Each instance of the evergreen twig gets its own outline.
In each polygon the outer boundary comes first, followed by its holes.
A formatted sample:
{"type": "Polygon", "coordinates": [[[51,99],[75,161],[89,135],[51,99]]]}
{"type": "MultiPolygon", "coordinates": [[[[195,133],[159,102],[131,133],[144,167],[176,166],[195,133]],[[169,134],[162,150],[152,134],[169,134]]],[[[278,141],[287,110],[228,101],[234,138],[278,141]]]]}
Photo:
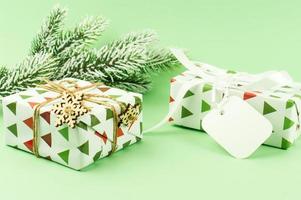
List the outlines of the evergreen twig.
{"type": "Polygon", "coordinates": [[[19,91],[25,90],[26,88],[35,86],[35,84],[39,84],[45,78],[49,77],[54,71],[58,63],[56,59],[51,57],[51,55],[43,53],[39,53],[32,56],[27,57],[22,63],[17,66],[17,68],[6,71],[7,75],[0,78],[0,96],[6,96],[19,91]]]}
{"type": "Polygon", "coordinates": [[[8,71],[5,67],[0,68],[0,97],[6,96],[15,92],[23,90],[40,82],[41,78],[46,77],[52,80],[67,77],[79,78],[91,81],[102,82],[108,85],[132,91],[144,93],[150,89],[151,79],[151,75],[166,70],[172,69],[177,63],[175,58],[167,49],[159,49],[153,48],[153,43],[158,40],[156,34],[152,31],[147,31],[136,33],[131,33],[120,39],[105,45],[99,49],[93,49],[90,47],[101,35],[107,26],[107,21],[102,18],[88,18],[74,28],[69,30],[64,30],[62,27],[66,14],[66,10],[58,7],[52,11],[39,32],[33,41],[29,57],[14,69],[8,71]]]}
{"type": "Polygon", "coordinates": [[[63,24],[63,20],[65,19],[66,14],[66,10],[62,8],[58,7],[55,7],[51,12],[47,19],[42,26],[40,31],[34,39],[32,43],[31,51],[31,55],[33,55],[42,51],[44,52],[48,52],[52,48],[55,43],[57,38],[56,36],[63,24]]]}
{"type": "Polygon", "coordinates": [[[0,66],[0,80],[1,78],[6,76],[8,72],[7,68],[3,66],[0,66]]]}

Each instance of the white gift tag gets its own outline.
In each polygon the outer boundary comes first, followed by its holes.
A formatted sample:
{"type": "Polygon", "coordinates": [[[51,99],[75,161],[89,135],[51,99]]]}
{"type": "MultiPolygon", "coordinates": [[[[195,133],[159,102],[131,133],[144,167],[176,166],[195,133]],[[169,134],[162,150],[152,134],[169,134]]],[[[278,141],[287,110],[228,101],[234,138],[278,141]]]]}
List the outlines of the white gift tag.
{"type": "Polygon", "coordinates": [[[218,109],[214,109],[205,116],[202,123],[203,129],[219,144],[227,151],[233,156],[237,158],[246,158],[250,156],[256,149],[268,139],[272,133],[272,124],[264,117],[246,102],[239,98],[235,96],[231,96],[222,107],[222,112],[218,109]]]}

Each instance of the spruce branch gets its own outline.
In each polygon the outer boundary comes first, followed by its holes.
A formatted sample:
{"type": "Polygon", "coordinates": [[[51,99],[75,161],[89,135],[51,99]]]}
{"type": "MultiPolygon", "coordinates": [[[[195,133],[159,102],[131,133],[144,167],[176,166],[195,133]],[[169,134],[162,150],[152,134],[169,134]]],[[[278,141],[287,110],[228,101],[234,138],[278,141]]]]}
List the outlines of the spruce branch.
{"type": "Polygon", "coordinates": [[[145,74],[141,75],[140,73],[137,73],[133,74],[129,74],[125,77],[119,78],[115,78],[113,83],[111,80],[106,80],[108,81],[94,79],[94,81],[98,82],[102,82],[107,85],[109,86],[118,88],[126,90],[140,93],[144,93],[150,90],[152,81],[151,80],[150,76],[145,74]]]}
{"type": "Polygon", "coordinates": [[[51,13],[41,28],[40,32],[32,42],[31,55],[40,52],[45,52],[50,53],[54,56],[60,56],[65,57],[72,56],[69,54],[76,50],[79,51],[82,47],[87,46],[92,43],[96,41],[108,25],[108,21],[101,17],[88,17],[85,19],[74,28],[70,30],[62,30],[63,21],[66,15],[66,10],[57,6],[51,13]]]}
{"type": "Polygon", "coordinates": [[[71,30],[59,32],[56,42],[53,47],[52,51],[48,52],[54,55],[64,56],[68,56],[72,55],[72,52],[77,51],[81,51],[82,48],[87,46],[91,44],[98,39],[98,37],[102,34],[106,27],[107,27],[108,23],[104,18],[98,17],[94,18],[92,17],[88,17],[81,23],[71,30]]]}
{"type": "Polygon", "coordinates": [[[171,52],[172,51],[162,48],[164,49],[152,49],[147,52],[147,58],[145,65],[143,69],[145,73],[159,73],[162,71],[164,71],[172,69],[178,66],[179,65],[179,61],[177,59],[171,52]]]}
{"type": "Polygon", "coordinates": [[[45,78],[49,77],[53,73],[58,63],[56,58],[52,58],[50,54],[39,53],[28,57],[20,64],[14,69],[7,71],[7,75],[0,79],[0,97],[6,96],[14,93],[20,91],[24,90],[29,87],[33,87],[35,84],[39,84],[45,78]]]}
{"type": "Polygon", "coordinates": [[[52,47],[48,52],[54,56],[59,58],[59,64],[57,68],[51,77],[51,79],[58,79],[62,77],[57,74],[64,72],[64,67],[63,67],[68,60],[79,54],[79,52],[82,52],[91,44],[102,34],[106,27],[108,23],[104,18],[96,17],[97,18],[88,17],[81,23],[71,30],[63,31],[59,32],[55,43],[52,47]]]}
{"type": "Polygon", "coordinates": [[[101,48],[98,53],[98,57],[105,65],[104,67],[108,68],[108,71],[114,71],[117,75],[133,71],[143,73],[158,73],[165,70],[171,69],[178,65],[178,61],[169,50],[162,48],[153,48],[153,43],[157,40],[157,36],[155,32],[151,31],[145,31],[143,32],[133,33],[129,34],[121,40],[118,40],[101,48]]]}
{"type": "Polygon", "coordinates": [[[58,76],[60,78],[69,77],[74,74],[81,74],[89,72],[93,72],[97,71],[102,74],[106,74],[108,76],[113,73],[115,77],[116,76],[120,78],[126,74],[141,71],[141,69],[148,59],[146,54],[147,48],[156,38],[156,36],[154,32],[145,31],[140,33],[131,33],[127,35],[123,38],[119,40],[114,41],[104,46],[98,50],[90,50],[82,51],[67,61],[61,70],[58,76]]]}
{"type": "Polygon", "coordinates": [[[128,34],[123,38],[103,46],[100,50],[94,49],[93,50],[87,49],[83,50],[66,61],[66,62],[57,76],[59,79],[67,77],[73,77],[75,78],[79,76],[83,79],[90,81],[100,81],[124,89],[122,84],[126,84],[126,88],[131,91],[141,92],[145,92],[150,88],[149,85],[151,82],[149,76],[156,73],[173,68],[177,63],[176,58],[171,53],[171,52],[165,49],[149,49],[152,42],[156,40],[156,34],[153,32],[146,31],[144,32],[128,34]],[[132,80],[133,87],[129,86],[132,80]]]}
{"type": "Polygon", "coordinates": [[[99,60],[100,58],[104,64],[105,62],[105,67],[109,68],[113,68],[126,70],[129,68],[134,68],[139,69],[145,62],[147,58],[145,54],[148,48],[151,44],[157,40],[156,32],[150,31],[145,31],[143,32],[131,33],[127,35],[123,38],[115,41],[104,46],[99,50],[98,54],[99,60]]]}
{"type": "Polygon", "coordinates": [[[6,76],[8,72],[8,69],[5,67],[4,66],[0,66],[0,79],[6,76]]]}
{"type": "Polygon", "coordinates": [[[32,43],[31,51],[31,55],[33,55],[40,52],[48,52],[50,48],[51,49],[54,44],[55,43],[58,31],[60,30],[63,24],[64,19],[66,15],[66,10],[62,8],[58,7],[55,7],[51,12],[47,19],[42,26],[40,31],[35,38],[32,43]]]}
{"type": "Polygon", "coordinates": [[[10,70],[0,66],[0,98],[18,91],[24,90],[40,82],[43,77],[56,80],[68,77],[78,78],[90,81],[103,82],[108,85],[131,91],[144,93],[150,89],[151,81],[151,76],[164,70],[169,70],[176,66],[177,62],[174,56],[168,50],[153,48],[153,44],[157,41],[157,36],[155,32],[149,31],[128,34],[122,38],[105,45],[99,49],[94,49],[90,47],[102,34],[108,23],[105,19],[99,17],[95,18],[87,18],[72,29],[66,30],[62,28],[64,19],[66,15],[66,10],[61,8],[57,7],[51,13],[43,25],[40,31],[33,41],[29,57],[23,62],[15,68],[10,70]]]}

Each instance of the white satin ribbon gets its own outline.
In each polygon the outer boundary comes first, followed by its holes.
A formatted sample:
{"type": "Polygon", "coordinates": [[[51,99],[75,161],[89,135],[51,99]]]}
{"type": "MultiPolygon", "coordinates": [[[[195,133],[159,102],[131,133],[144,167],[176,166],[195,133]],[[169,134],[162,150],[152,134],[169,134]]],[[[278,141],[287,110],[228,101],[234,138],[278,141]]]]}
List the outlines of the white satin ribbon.
{"type": "MultiPolygon", "coordinates": [[[[244,73],[229,74],[224,70],[218,68],[204,63],[194,62],[190,61],[183,51],[179,49],[171,49],[171,51],[181,64],[187,69],[186,73],[194,75],[200,77],[208,82],[212,83],[213,89],[212,101],[215,105],[213,106],[218,109],[222,109],[223,105],[227,100],[229,96],[229,90],[233,84],[244,83],[244,86],[241,86],[240,89],[247,90],[257,91],[270,89],[274,87],[286,85],[292,83],[293,81],[292,79],[286,71],[270,71],[255,75],[244,73]],[[217,103],[216,99],[216,93],[217,89],[222,89],[224,92],[224,97],[221,102],[217,103]]],[[[173,116],[179,108],[182,100],[188,90],[197,85],[203,82],[201,80],[195,79],[184,84],[180,89],[175,99],[175,103],[164,118],[158,123],[152,127],[144,131],[144,133],[150,132],[154,130],[159,128],[168,122],[169,118],[173,116]]]]}

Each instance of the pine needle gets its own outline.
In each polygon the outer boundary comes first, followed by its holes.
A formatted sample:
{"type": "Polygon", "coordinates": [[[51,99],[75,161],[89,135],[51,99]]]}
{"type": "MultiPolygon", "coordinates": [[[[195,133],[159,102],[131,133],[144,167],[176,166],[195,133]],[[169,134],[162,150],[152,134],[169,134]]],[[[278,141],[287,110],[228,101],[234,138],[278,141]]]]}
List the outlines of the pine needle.
{"type": "Polygon", "coordinates": [[[79,51],[81,51],[82,48],[87,46],[91,44],[98,39],[98,38],[103,32],[107,26],[107,20],[104,19],[99,17],[95,18],[89,17],[90,18],[86,18],[83,22],[76,26],[73,30],[63,31],[60,32],[52,49],[51,54],[56,55],[61,54],[61,56],[64,56],[64,54],[68,54],[66,56],[70,56],[70,52],[79,51]]]}
{"type": "Polygon", "coordinates": [[[29,57],[16,67],[10,70],[0,66],[0,96],[5,96],[15,92],[24,90],[40,82],[43,77],[48,78],[52,80],[56,80],[68,77],[78,78],[90,81],[103,82],[108,85],[124,89],[131,91],[144,93],[150,89],[151,81],[151,76],[162,71],[172,69],[178,64],[175,58],[167,49],[157,49],[153,48],[153,44],[157,41],[157,34],[152,31],[146,31],[127,34],[126,36],[105,45],[99,49],[92,49],[91,45],[97,41],[107,27],[108,23],[104,18],[98,17],[95,18],[91,17],[87,18],[72,29],[67,30],[63,29],[63,22],[66,16],[66,10],[57,6],[50,14],[37,35],[33,41],[29,57]]]}
{"type": "Polygon", "coordinates": [[[0,66],[0,79],[3,77],[7,75],[8,69],[6,67],[2,66],[0,66]]]}
{"type": "Polygon", "coordinates": [[[56,67],[57,63],[57,59],[52,58],[49,54],[40,53],[34,55],[27,58],[20,64],[14,69],[7,71],[7,75],[0,78],[0,97],[6,96],[20,91],[24,90],[29,87],[33,87],[35,84],[39,84],[45,78],[49,77],[54,71],[56,67]]]}
{"type": "Polygon", "coordinates": [[[66,10],[62,8],[58,7],[55,7],[51,12],[47,19],[42,26],[40,31],[37,35],[35,39],[33,40],[31,50],[31,55],[33,55],[42,51],[46,52],[50,49],[51,49],[54,44],[56,40],[56,35],[61,28],[66,15],[66,10]]]}

